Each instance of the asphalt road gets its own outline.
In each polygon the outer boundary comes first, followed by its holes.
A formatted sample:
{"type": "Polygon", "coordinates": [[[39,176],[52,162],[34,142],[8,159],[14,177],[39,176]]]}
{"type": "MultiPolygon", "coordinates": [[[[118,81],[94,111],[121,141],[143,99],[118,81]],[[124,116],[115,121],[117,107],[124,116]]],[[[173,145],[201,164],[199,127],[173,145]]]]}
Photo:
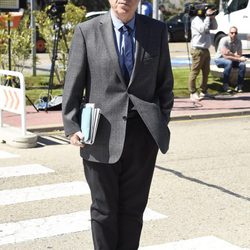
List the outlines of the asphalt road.
{"type": "MultiPolygon", "coordinates": [[[[250,151],[249,147],[250,135],[250,117],[242,117],[231,118],[183,121],[172,121],[170,125],[172,136],[169,152],[165,155],[159,153],[146,213],[144,226],[141,240],[141,250],[235,250],[250,249],[250,167],[250,151]]],[[[68,144],[61,132],[43,135],[40,139],[40,146],[32,149],[16,149],[0,143],[0,250],[31,250],[35,249],[76,250],[92,250],[91,234],[89,229],[88,210],[90,203],[90,196],[84,178],[78,149],[68,144]]]]}

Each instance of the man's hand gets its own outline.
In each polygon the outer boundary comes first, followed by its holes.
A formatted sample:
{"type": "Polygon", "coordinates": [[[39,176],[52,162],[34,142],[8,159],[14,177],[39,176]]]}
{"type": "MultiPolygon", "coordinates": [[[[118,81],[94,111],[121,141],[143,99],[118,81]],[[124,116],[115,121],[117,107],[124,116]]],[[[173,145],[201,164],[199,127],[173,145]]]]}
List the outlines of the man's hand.
{"type": "Polygon", "coordinates": [[[214,13],[217,11],[212,9],[207,9],[206,14],[206,16],[213,17],[214,17],[214,13]]]}
{"type": "Polygon", "coordinates": [[[247,59],[245,56],[241,56],[239,59],[240,62],[244,62],[248,60],[247,59]]]}
{"type": "Polygon", "coordinates": [[[86,144],[82,143],[83,139],[83,136],[81,132],[79,132],[81,131],[77,132],[71,135],[70,138],[70,144],[75,145],[73,146],[78,146],[83,148],[85,145],[86,144]]]}

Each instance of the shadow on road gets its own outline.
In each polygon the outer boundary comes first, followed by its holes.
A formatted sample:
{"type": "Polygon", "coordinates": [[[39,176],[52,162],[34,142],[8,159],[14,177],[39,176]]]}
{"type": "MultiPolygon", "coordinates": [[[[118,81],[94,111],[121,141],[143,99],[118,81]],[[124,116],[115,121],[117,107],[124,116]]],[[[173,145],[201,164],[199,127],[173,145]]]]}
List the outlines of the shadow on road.
{"type": "Polygon", "coordinates": [[[221,191],[225,193],[233,196],[237,198],[244,199],[242,200],[250,201],[250,198],[245,196],[241,195],[229,190],[214,184],[207,183],[201,180],[191,177],[183,175],[182,173],[175,170],[166,168],[159,166],[156,165],[156,167],[157,169],[165,171],[173,174],[179,177],[199,184],[213,188],[221,191]]]}

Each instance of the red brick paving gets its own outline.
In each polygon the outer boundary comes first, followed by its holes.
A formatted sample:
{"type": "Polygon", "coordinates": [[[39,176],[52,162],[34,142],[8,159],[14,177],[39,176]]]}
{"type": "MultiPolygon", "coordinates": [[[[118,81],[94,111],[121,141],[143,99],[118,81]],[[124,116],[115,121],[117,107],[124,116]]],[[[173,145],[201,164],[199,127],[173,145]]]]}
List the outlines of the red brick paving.
{"type": "MultiPolygon", "coordinates": [[[[172,120],[185,119],[216,117],[233,115],[237,115],[250,114],[250,93],[239,93],[241,94],[229,95],[219,95],[215,97],[215,99],[205,99],[201,101],[194,103],[188,98],[175,98],[174,107],[171,116],[172,120]]],[[[37,112],[32,106],[27,106],[26,111],[27,112],[26,117],[27,130],[31,130],[56,129],[63,129],[61,111],[47,111],[49,112],[41,111],[37,112]]],[[[17,127],[21,127],[21,120],[20,115],[3,111],[3,123],[12,126],[17,127]]]]}

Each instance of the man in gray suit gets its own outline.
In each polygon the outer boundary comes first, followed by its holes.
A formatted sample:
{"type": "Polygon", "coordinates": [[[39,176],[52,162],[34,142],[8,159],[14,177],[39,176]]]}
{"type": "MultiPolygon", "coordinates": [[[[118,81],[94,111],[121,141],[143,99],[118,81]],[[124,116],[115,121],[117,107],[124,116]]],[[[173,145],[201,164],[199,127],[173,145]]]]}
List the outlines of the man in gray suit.
{"type": "Polygon", "coordinates": [[[63,118],[66,135],[70,137],[71,144],[82,147],[80,151],[83,161],[85,176],[90,188],[92,197],[91,214],[92,235],[95,249],[112,250],[133,250],[138,249],[142,225],[143,213],[146,206],[155,164],[158,148],[165,154],[168,150],[170,135],[168,124],[173,103],[173,79],[167,37],[167,28],[164,23],[136,13],[139,0],[109,0],[112,9],[106,14],[80,24],[76,27],[71,47],[63,97],[63,118]],[[83,94],[86,102],[93,103],[102,111],[95,141],[93,145],[81,144],[83,135],[80,131],[79,113],[83,94]]]}

